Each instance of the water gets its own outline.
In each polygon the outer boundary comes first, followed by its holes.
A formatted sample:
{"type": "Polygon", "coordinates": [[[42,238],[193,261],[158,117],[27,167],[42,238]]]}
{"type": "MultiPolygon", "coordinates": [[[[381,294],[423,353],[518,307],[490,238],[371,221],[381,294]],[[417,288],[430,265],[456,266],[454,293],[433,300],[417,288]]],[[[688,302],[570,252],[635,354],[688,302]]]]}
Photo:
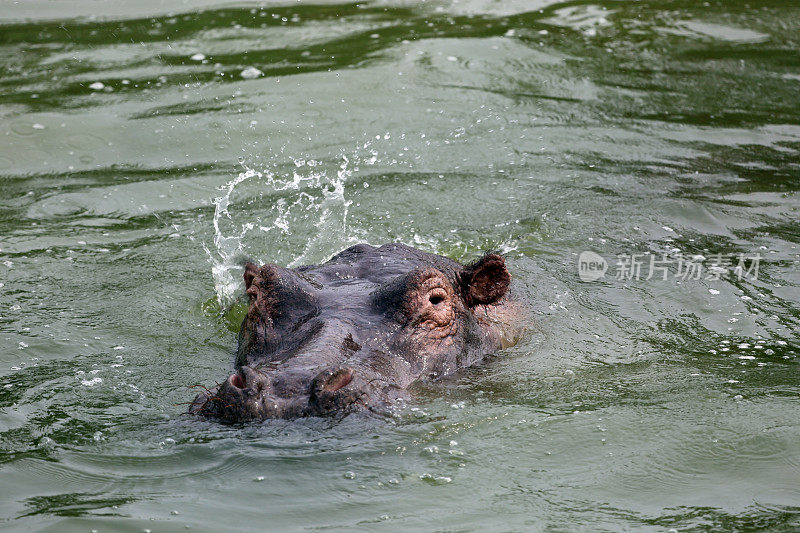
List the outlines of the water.
{"type": "Polygon", "coordinates": [[[243,4],[216,0],[107,2],[2,2],[0,56],[0,512],[2,529],[51,531],[316,529],[405,530],[796,530],[800,528],[799,209],[800,178],[800,8],[793,2],[579,2],[462,0],[243,4]],[[239,265],[243,257],[292,265],[321,261],[355,241],[376,244],[396,240],[465,261],[488,249],[502,249],[533,312],[525,339],[484,364],[442,384],[417,389],[417,402],[387,422],[359,417],[228,427],[182,415],[198,384],[209,385],[230,371],[243,304],[239,265]],[[583,251],[593,251],[608,263],[601,281],[581,282],[577,262],[583,251]],[[701,279],[678,277],[678,254],[703,266],[701,279]],[[623,258],[643,253],[641,277],[625,276],[623,258]],[[672,261],[667,269],[648,277],[650,258],[672,261]],[[713,265],[722,264],[726,275],[714,280],[713,265]]]}

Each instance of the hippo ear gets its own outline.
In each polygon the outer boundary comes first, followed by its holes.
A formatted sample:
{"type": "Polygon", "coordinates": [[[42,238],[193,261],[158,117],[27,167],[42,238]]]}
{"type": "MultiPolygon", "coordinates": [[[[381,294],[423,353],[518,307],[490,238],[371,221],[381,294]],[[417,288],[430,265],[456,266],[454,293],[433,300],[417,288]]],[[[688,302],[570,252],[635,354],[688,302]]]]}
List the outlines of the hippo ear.
{"type": "Polygon", "coordinates": [[[253,281],[258,274],[259,270],[258,266],[250,262],[247,262],[244,267],[244,272],[245,290],[249,289],[253,281]]]}
{"type": "Polygon", "coordinates": [[[510,283],[510,275],[505,265],[505,260],[501,255],[494,253],[487,253],[479,260],[463,268],[458,275],[461,292],[468,306],[491,304],[502,298],[507,291],[510,283]]]}

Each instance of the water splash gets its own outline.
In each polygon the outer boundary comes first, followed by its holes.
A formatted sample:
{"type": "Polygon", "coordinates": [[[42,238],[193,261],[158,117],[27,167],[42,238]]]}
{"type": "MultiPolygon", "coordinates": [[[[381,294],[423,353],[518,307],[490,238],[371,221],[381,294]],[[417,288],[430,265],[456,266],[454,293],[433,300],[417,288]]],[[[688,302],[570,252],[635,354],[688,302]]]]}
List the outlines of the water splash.
{"type": "Polygon", "coordinates": [[[232,221],[229,209],[233,192],[237,185],[255,176],[261,176],[261,173],[254,170],[248,169],[221,188],[226,193],[214,199],[215,209],[213,220],[214,232],[213,251],[203,242],[203,247],[207,254],[212,268],[212,275],[218,300],[221,306],[225,305],[232,300],[238,284],[231,271],[237,268],[235,261],[236,257],[244,251],[244,235],[255,226],[251,223],[246,223],[242,225],[239,231],[227,236],[223,234],[220,226],[224,219],[232,221]]]}
{"type": "Polygon", "coordinates": [[[342,154],[342,161],[336,173],[337,178],[329,181],[330,188],[322,187],[323,200],[316,207],[320,217],[313,225],[319,230],[315,237],[309,240],[303,252],[291,262],[290,266],[294,267],[330,255],[339,244],[352,244],[356,239],[354,235],[348,231],[347,216],[350,203],[345,197],[344,186],[347,180],[353,173],[353,169],[349,168],[350,160],[342,154]]]}
{"type": "MultiPolygon", "coordinates": [[[[213,219],[214,235],[212,248],[203,244],[211,265],[217,298],[222,309],[231,304],[240,285],[242,267],[245,260],[278,262],[293,267],[303,264],[323,261],[344,247],[363,239],[363,233],[347,223],[348,209],[351,203],[345,196],[345,185],[357,170],[362,161],[358,154],[340,154],[337,169],[330,164],[316,159],[291,158],[290,170],[278,171],[248,168],[221,188],[222,194],[214,199],[215,211],[213,219]],[[298,255],[290,250],[303,250],[298,255]],[[236,213],[231,213],[233,206],[237,207],[236,213]]],[[[376,152],[370,151],[363,164],[370,165],[376,162],[376,152]]],[[[366,144],[360,148],[365,149],[370,146],[366,144]]]]}

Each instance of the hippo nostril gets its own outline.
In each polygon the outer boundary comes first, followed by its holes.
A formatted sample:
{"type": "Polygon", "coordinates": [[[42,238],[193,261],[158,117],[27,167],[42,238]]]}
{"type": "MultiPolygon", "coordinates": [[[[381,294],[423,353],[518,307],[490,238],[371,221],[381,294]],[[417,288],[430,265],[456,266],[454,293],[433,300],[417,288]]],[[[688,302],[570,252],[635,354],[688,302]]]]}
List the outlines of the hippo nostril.
{"type": "Polygon", "coordinates": [[[308,402],[309,413],[316,415],[325,415],[337,412],[347,412],[355,405],[360,393],[352,387],[356,378],[354,370],[346,367],[333,370],[325,370],[312,380],[308,402]]]}
{"type": "Polygon", "coordinates": [[[347,386],[353,380],[353,370],[349,368],[343,368],[336,371],[325,380],[321,387],[321,390],[327,392],[335,392],[347,386]]]}
{"type": "Polygon", "coordinates": [[[245,380],[238,374],[233,374],[228,378],[228,383],[232,386],[238,389],[242,389],[246,387],[245,380]]]}

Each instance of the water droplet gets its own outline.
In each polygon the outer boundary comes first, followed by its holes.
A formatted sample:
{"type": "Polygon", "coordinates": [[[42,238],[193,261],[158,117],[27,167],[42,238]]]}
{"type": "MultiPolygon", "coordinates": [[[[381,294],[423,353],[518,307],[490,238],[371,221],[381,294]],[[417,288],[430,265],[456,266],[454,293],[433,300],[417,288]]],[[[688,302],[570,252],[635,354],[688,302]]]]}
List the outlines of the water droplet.
{"type": "Polygon", "coordinates": [[[261,77],[264,73],[260,69],[251,66],[246,68],[240,72],[240,76],[245,79],[255,79],[261,77]]]}

